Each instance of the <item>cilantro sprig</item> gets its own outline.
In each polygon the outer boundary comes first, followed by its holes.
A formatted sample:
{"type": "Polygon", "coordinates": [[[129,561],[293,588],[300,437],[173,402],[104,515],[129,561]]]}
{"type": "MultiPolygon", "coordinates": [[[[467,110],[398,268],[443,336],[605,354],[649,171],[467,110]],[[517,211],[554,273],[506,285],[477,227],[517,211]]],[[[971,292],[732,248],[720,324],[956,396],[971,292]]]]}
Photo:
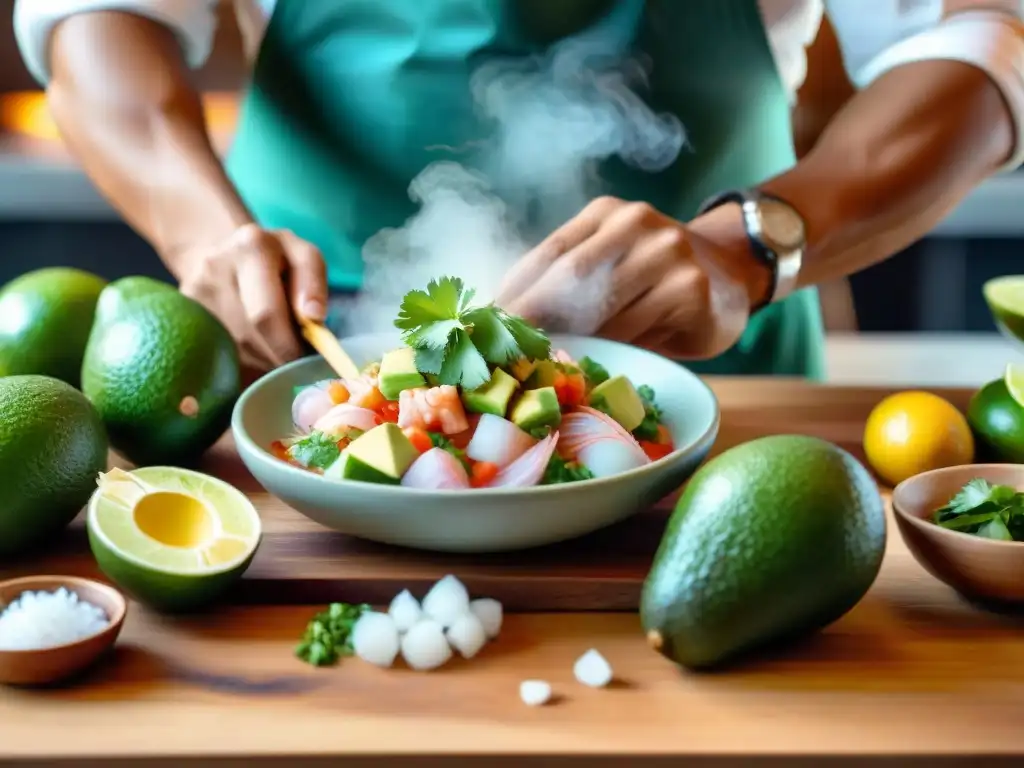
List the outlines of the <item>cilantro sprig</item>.
{"type": "Polygon", "coordinates": [[[461,278],[443,277],[429,283],[426,290],[413,290],[404,297],[395,324],[402,332],[403,341],[416,351],[416,366],[421,373],[436,376],[440,383],[474,389],[486,383],[491,375],[490,366],[506,366],[521,358],[544,359],[550,355],[550,341],[543,331],[491,304],[473,305],[475,290],[465,287],[461,278]]]}
{"type": "Polygon", "coordinates": [[[568,462],[556,454],[551,457],[540,484],[545,485],[558,484],[586,480],[594,477],[591,471],[585,466],[576,462],[568,462]]]}
{"type": "Polygon", "coordinates": [[[662,412],[655,402],[655,394],[653,388],[647,385],[637,386],[637,392],[644,404],[645,416],[642,422],[632,433],[639,439],[651,441],[657,439],[662,418],[662,412]]]}
{"type": "Polygon", "coordinates": [[[341,656],[352,655],[351,634],[354,626],[363,613],[372,609],[367,605],[354,605],[343,603],[331,603],[327,610],[319,613],[308,623],[301,641],[294,651],[297,657],[314,666],[326,666],[336,663],[341,656]]]}
{"type": "Polygon", "coordinates": [[[341,452],[336,439],[320,431],[314,430],[308,435],[293,443],[288,449],[288,453],[291,458],[306,467],[324,470],[330,466],[337,459],[341,452]]]}
{"type": "Polygon", "coordinates": [[[1024,541],[1024,494],[1009,486],[992,484],[979,477],[970,481],[945,505],[935,511],[933,519],[941,527],[992,539],[1010,541],[1024,541]]]}

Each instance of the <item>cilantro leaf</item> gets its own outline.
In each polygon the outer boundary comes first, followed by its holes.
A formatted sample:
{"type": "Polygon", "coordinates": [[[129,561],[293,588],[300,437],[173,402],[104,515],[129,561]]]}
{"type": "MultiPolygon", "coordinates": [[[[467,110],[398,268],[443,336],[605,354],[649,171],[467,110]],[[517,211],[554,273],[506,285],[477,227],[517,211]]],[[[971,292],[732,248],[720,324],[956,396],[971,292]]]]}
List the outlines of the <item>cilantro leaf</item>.
{"type": "Polygon", "coordinates": [[[444,360],[438,373],[441,384],[460,386],[465,390],[471,390],[481,386],[489,380],[491,374],[487,362],[473,343],[468,333],[462,329],[455,332],[445,351],[444,360]]]}
{"type": "Polygon", "coordinates": [[[343,603],[331,603],[327,610],[317,614],[307,625],[301,641],[295,650],[296,656],[314,666],[325,666],[335,663],[341,655],[352,655],[351,634],[355,624],[364,612],[371,610],[369,605],[354,605],[343,603]]]}
{"type": "Polygon", "coordinates": [[[610,375],[608,370],[588,356],[581,358],[579,363],[584,375],[591,387],[595,387],[609,379],[610,375]]]}
{"type": "Polygon", "coordinates": [[[566,461],[556,454],[551,457],[540,484],[546,485],[580,481],[593,478],[592,472],[582,464],[566,461]]]}
{"type": "Polygon", "coordinates": [[[993,485],[982,478],[975,478],[963,486],[948,502],[933,513],[934,522],[944,528],[995,540],[1016,541],[1024,540],[1024,493],[1017,492],[1014,488],[1003,485],[993,485]]]}
{"type": "Polygon", "coordinates": [[[461,279],[453,277],[443,277],[438,280],[430,281],[426,290],[413,290],[406,294],[401,304],[398,317],[395,322],[396,327],[408,331],[415,330],[421,326],[442,320],[458,320],[459,316],[468,306],[474,294],[473,290],[466,290],[461,279]]]}
{"type": "Polygon", "coordinates": [[[452,442],[443,434],[434,432],[428,432],[433,445],[446,451],[459,460],[468,471],[470,469],[470,465],[464,451],[456,448],[452,442]]]}
{"type": "Polygon", "coordinates": [[[546,359],[550,356],[551,346],[550,340],[543,331],[531,325],[521,318],[507,313],[502,310],[497,310],[502,323],[515,339],[521,351],[521,356],[531,360],[539,360],[546,359]]]}
{"type": "Polygon", "coordinates": [[[517,339],[503,322],[500,313],[492,307],[482,307],[468,311],[465,316],[465,322],[473,328],[471,332],[473,343],[487,361],[500,366],[510,364],[522,356],[517,339]]]}
{"type": "Polygon", "coordinates": [[[341,451],[334,438],[319,431],[314,431],[294,443],[288,448],[288,453],[291,458],[305,467],[323,470],[330,466],[338,457],[341,451]]]}
{"type": "Polygon", "coordinates": [[[651,441],[655,440],[658,436],[663,414],[655,402],[655,394],[653,388],[647,385],[641,385],[636,389],[644,405],[645,416],[642,422],[632,433],[639,439],[651,441]]]}

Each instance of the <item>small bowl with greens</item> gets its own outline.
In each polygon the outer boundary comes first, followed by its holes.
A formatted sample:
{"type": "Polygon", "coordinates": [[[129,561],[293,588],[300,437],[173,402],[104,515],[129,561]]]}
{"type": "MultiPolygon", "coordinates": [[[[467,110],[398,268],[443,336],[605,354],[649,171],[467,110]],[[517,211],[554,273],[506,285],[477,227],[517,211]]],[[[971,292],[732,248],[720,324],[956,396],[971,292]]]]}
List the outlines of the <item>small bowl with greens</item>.
{"type": "Polygon", "coordinates": [[[928,572],[971,600],[992,603],[1024,603],[1024,464],[975,464],[943,468],[919,474],[901,483],[894,489],[892,499],[895,520],[905,543],[915,558],[928,572]]]}

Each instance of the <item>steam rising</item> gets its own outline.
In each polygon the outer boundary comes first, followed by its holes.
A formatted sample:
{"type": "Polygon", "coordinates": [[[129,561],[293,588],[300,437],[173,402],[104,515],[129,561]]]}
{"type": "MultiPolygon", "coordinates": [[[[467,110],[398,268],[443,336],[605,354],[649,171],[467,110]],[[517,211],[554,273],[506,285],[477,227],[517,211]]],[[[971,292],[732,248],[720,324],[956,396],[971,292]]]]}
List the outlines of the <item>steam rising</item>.
{"type": "MultiPolygon", "coordinates": [[[[647,71],[640,61],[619,56],[610,41],[592,34],[562,41],[543,56],[488,63],[473,74],[471,89],[477,111],[494,130],[486,143],[470,152],[468,167],[447,159],[427,166],[411,183],[408,194],[421,208],[402,228],[382,230],[364,244],[364,290],[343,309],[347,334],[393,330],[393,321],[403,294],[441,275],[460,276],[483,301],[493,300],[508,269],[546,235],[566,222],[603,191],[598,172],[599,161],[618,155],[628,165],[653,173],[673,163],[685,142],[683,128],[675,116],[655,114],[633,90],[646,84],[647,71]]],[[[592,333],[610,286],[611,264],[589,276],[566,275],[549,301],[558,305],[566,327],[558,330],[592,333]]]]}

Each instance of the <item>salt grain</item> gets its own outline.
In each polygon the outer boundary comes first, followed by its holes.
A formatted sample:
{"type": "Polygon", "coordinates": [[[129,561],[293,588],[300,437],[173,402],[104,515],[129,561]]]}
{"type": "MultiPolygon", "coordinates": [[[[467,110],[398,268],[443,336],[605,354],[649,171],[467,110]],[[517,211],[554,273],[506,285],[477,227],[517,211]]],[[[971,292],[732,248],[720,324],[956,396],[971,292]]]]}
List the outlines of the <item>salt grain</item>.
{"type": "Polygon", "coordinates": [[[68,644],[100,632],[108,626],[109,619],[102,609],[82,599],[75,593],[62,587],[53,592],[29,591],[22,593],[0,613],[0,650],[7,651],[36,650],[68,644]]]}

